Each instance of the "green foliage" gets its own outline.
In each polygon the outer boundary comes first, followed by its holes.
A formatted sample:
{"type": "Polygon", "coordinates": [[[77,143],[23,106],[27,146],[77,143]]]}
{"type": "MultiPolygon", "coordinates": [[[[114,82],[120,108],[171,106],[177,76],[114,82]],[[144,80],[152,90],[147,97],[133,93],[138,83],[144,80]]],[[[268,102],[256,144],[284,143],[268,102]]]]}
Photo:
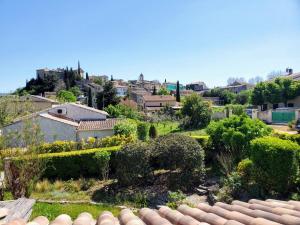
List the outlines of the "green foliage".
{"type": "Polygon", "coordinates": [[[176,101],[179,102],[180,102],[180,88],[179,81],[177,81],[176,86],[176,101]]]}
{"type": "Polygon", "coordinates": [[[251,91],[250,90],[247,90],[243,91],[239,92],[241,93],[236,94],[234,102],[237,104],[246,105],[250,102],[251,91]]]}
{"type": "Polygon", "coordinates": [[[226,110],[231,110],[233,115],[237,115],[239,116],[245,113],[245,106],[236,104],[230,104],[225,106],[226,110]]]}
{"type": "Polygon", "coordinates": [[[256,182],[260,185],[264,192],[269,193],[273,191],[283,194],[288,192],[292,187],[296,177],[299,173],[299,164],[298,159],[299,155],[299,145],[290,141],[286,140],[282,140],[278,138],[272,137],[263,137],[255,139],[251,143],[251,159],[253,163],[256,170],[255,178],[256,182]]]}
{"type": "Polygon", "coordinates": [[[31,217],[32,219],[42,215],[46,216],[50,221],[54,220],[56,217],[64,213],[70,215],[73,220],[75,220],[80,213],[84,212],[88,212],[92,214],[94,218],[98,218],[96,217],[104,211],[108,211],[112,212],[116,217],[119,214],[120,210],[120,208],[105,204],[98,205],[92,204],[68,204],[50,203],[52,204],[46,203],[41,203],[37,202],[33,207],[33,211],[31,217]]]}
{"type": "Polygon", "coordinates": [[[186,172],[193,173],[193,171],[197,170],[200,177],[203,172],[204,166],[204,152],[201,146],[197,142],[197,141],[190,137],[178,134],[170,134],[163,136],[159,137],[153,141],[151,145],[152,153],[152,163],[156,168],[176,170],[177,169],[181,169],[182,172],[186,172]]]}
{"type": "Polygon", "coordinates": [[[218,97],[223,101],[225,105],[233,103],[233,102],[235,98],[236,94],[233,93],[227,90],[226,90],[219,88],[214,88],[210,90],[205,92],[203,95],[203,97],[218,97]]]}
{"type": "Polygon", "coordinates": [[[108,147],[119,146],[123,146],[123,145],[131,143],[136,141],[136,136],[132,135],[127,136],[123,135],[114,135],[112,136],[103,138],[99,140],[98,147],[108,147]]]}
{"type": "Polygon", "coordinates": [[[283,140],[289,140],[295,142],[299,145],[300,145],[300,134],[295,134],[279,133],[273,133],[273,136],[276,137],[277,137],[283,140]]]}
{"type": "Polygon", "coordinates": [[[151,139],[155,139],[158,135],[156,127],[152,124],[151,123],[149,130],[149,136],[151,139]]]}
{"type": "Polygon", "coordinates": [[[127,137],[131,135],[136,135],[137,130],[137,126],[135,121],[131,120],[124,120],[122,121],[121,121],[114,126],[114,134],[117,135],[123,135],[127,137]]]}
{"type": "Polygon", "coordinates": [[[287,105],[287,101],[295,98],[300,91],[300,83],[299,81],[295,81],[288,78],[277,78],[274,80],[257,84],[252,93],[251,100],[252,98],[252,104],[257,105],[261,105],[265,103],[265,102],[269,102],[274,104],[284,102],[286,107],[287,105]]]}
{"type": "Polygon", "coordinates": [[[219,191],[218,196],[217,194],[218,201],[227,202],[225,203],[230,203],[235,199],[236,199],[240,198],[243,191],[243,187],[241,175],[240,174],[236,172],[232,172],[229,176],[225,178],[223,186],[219,191]]]}
{"type": "Polygon", "coordinates": [[[140,122],[139,124],[138,122],[137,129],[137,133],[138,139],[142,141],[146,141],[148,137],[149,125],[149,124],[144,122],[140,122]]]}
{"type": "Polygon", "coordinates": [[[57,94],[57,97],[60,102],[76,102],[76,96],[72,93],[74,92],[64,90],[60,90],[57,94]]]}
{"type": "Polygon", "coordinates": [[[116,168],[116,174],[118,181],[121,185],[130,185],[135,184],[141,179],[139,178],[146,179],[150,175],[152,170],[149,164],[150,154],[149,148],[147,144],[142,142],[138,142],[133,144],[129,144],[125,146],[121,150],[117,152],[115,158],[117,163],[116,168]]]}
{"type": "Polygon", "coordinates": [[[80,87],[75,86],[69,89],[69,91],[73,93],[73,95],[77,97],[81,95],[82,93],[79,88],[80,87]]]}
{"type": "Polygon", "coordinates": [[[88,90],[88,105],[89,107],[93,107],[93,102],[92,91],[90,87],[88,90]]]}
{"type": "Polygon", "coordinates": [[[46,76],[42,79],[40,78],[34,79],[34,78],[27,82],[25,87],[23,88],[17,89],[16,94],[21,96],[22,95],[30,94],[35,95],[41,94],[42,93],[55,91],[54,90],[58,80],[58,78],[54,76],[46,76]]]}
{"type": "Polygon", "coordinates": [[[116,89],[113,85],[113,82],[109,81],[108,82],[107,81],[103,87],[103,92],[98,93],[97,96],[97,108],[99,109],[103,109],[108,106],[111,105],[117,105],[120,101],[119,97],[117,97],[117,93],[116,89]]]}
{"type": "Polygon", "coordinates": [[[249,156],[249,152],[250,141],[258,137],[266,136],[271,133],[271,129],[260,120],[254,120],[245,115],[240,116],[233,116],[224,119],[217,122],[211,122],[207,129],[207,132],[210,136],[211,148],[209,152],[209,159],[213,159],[222,152],[226,154],[226,153],[230,153],[233,155],[235,163],[237,163],[242,159],[249,156]]]}
{"type": "Polygon", "coordinates": [[[67,152],[75,150],[78,147],[76,142],[70,141],[56,141],[52,143],[44,143],[40,145],[36,148],[39,153],[48,153],[63,152],[67,152]]]}
{"type": "Polygon", "coordinates": [[[161,87],[159,91],[158,90],[158,95],[170,95],[170,93],[165,87],[161,87]]]}
{"type": "Polygon", "coordinates": [[[212,112],[210,107],[208,103],[202,100],[202,98],[197,94],[193,94],[191,95],[186,97],[181,111],[183,116],[185,117],[184,122],[183,120],[182,126],[185,128],[192,129],[203,128],[207,126],[209,124],[212,112]]]}
{"type": "MultiPolygon", "coordinates": [[[[105,151],[113,154],[121,148],[117,146],[115,147],[100,148],[85,150],[80,150],[68,152],[51,153],[39,154],[37,158],[48,159],[47,167],[43,175],[43,177],[51,179],[53,178],[67,180],[73,178],[73,179],[81,177],[99,177],[102,175],[99,169],[98,161],[94,154],[105,151]]],[[[32,157],[31,160],[35,160],[32,157]]]]}
{"type": "Polygon", "coordinates": [[[209,137],[208,135],[204,136],[205,135],[200,136],[192,135],[191,137],[195,139],[202,147],[202,148],[206,148],[207,144],[208,146],[209,137]]]}
{"type": "Polygon", "coordinates": [[[99,168],[100,172],[101,176],[102,174],[102,179],[106,180],[108,179],[109,171],[109,164],[111,156],[111,153],[107,151],[99,151],[101,152],[96,152],[94,157],[97,161],[97,164],[99,168]]]}
{"type": "Polygon", "coordinates": [[[166,205],[171,208],[173,209],[177,209],[177,208],[182,202],[186,197],[186,195],[180,190],[176,191],[173,191],[175,192],[169,191],[168,192],[168,201],[166,205]]]}
{"type": "Polygon", "coordinates": [[[251,178],[252,178],[254,169],[253,161],[248,158],[245,158],[247,159],[243,159],[241,162],[240,161],[237,167],[237,172],[241,175],[243,180],[246,186],[249,183],[251,178]]]}
{"type": "Polygon", "coordinates": [[[142,115],[136,110],[132,108],[125,105],[117,104],[119,105],[109,105],[104,109],[111,117],[118,118],[126,118],[138,120],[142,119],[142,115]]]}

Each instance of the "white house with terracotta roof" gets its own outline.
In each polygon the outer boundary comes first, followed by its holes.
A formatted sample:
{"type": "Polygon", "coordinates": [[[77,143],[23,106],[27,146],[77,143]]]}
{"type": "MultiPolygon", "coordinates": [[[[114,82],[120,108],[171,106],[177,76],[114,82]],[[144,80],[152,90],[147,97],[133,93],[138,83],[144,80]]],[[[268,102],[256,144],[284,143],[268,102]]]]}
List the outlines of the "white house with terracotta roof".
{"type": "Polygon", "coordinates": [[[44,137],[44,141],[50,143],[58,140],[79,141],[83,139],[87,139],[88,137],[101,138],[113,135],[113,126],[117,123],[117,119],[107,119],[108,114],[104,111],[95,109],[87,106],[74,103],[67,103],[61,105],[53,106],[52,108],[41,111],[19,119],[15,121],[11,124],[3,128],[3,133],[4,135],[14,131],[22,131],[22,128],[27,120],[31,121],[38,124],[44,137]]]}

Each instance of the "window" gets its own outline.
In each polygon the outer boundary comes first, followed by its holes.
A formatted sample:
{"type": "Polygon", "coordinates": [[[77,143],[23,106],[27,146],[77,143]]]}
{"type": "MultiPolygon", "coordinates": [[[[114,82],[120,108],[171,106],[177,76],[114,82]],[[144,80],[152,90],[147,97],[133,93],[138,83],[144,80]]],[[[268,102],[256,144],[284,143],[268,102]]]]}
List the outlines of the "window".
{"type": "Polygon", "coordinates": [[[278,108],[278,104],[273,104],[273,109],[277,109],[278,108]]]}
{"type": "Polygon", "coordinates": [[[294,107],[294,103],[288,103],[288,107],[294,107]]]}
{"type": "Polygon", "coordinates": [[[263,104],[262,107],[262,111],[266,111],[268,108],[267,104],[263,104]]]}
{"type": "Polygon", "coordinates": [[[57,112],[58,114],[62,114],[62,109],[58,109],[57,112]]]}
{"type": "Polygon", "coordinates": [[[162,103],[160,103],[160,107],[162,107],[162,103]]]}

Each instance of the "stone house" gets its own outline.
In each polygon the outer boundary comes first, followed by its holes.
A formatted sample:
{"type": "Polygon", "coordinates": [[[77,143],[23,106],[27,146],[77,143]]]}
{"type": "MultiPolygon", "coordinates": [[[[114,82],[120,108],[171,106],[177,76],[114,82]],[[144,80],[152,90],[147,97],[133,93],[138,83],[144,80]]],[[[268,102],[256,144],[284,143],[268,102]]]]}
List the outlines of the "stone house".
{"type": "Polygon", "coordinates": [[[160,111],[164,107],[168,106],[171,107],[175,107],[176,105],[176,100],[174,96],[168,95],[145,95],[141,97],[143,98],[139,98],[137,103],[139,108],[144,111],[147,112],[151,112],[160,111]]]}

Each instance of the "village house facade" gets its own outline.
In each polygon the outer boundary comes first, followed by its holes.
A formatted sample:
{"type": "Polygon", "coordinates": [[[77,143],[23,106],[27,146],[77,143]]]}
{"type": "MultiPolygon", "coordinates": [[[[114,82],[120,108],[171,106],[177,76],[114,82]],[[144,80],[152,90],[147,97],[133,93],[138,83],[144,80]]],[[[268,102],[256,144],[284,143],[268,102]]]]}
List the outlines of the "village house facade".
{"type": "Polygon", "coordinates": [[[175,107],[176,105],[176,100],[174,96],[168,95],[145,95],[141,97],[143,98],[139,98],[137,103],[139,108],[144,111],[147,112],[152,112],[159,111],[165,107],[167,106],[171,107],[175,107]]]}
{"type": "Polygon", "coordinates": [[[83,139],[87,139],[88,137],[101,138],[113,135],[113,126],[117,123],[118,119],[107,119],[108,114],[104,111],[98,110],[87,106],[74,103],[65,103],[67,104],[58,105],[46,110],[18,119],[11,124],[4,127],[2,132],[4,135],[11,133],[9,132],[21,131],[27,121],[38,124],[40,128],[45,142],[50,143],[58,140],[75,141],[79,141],[83,139]]]}

